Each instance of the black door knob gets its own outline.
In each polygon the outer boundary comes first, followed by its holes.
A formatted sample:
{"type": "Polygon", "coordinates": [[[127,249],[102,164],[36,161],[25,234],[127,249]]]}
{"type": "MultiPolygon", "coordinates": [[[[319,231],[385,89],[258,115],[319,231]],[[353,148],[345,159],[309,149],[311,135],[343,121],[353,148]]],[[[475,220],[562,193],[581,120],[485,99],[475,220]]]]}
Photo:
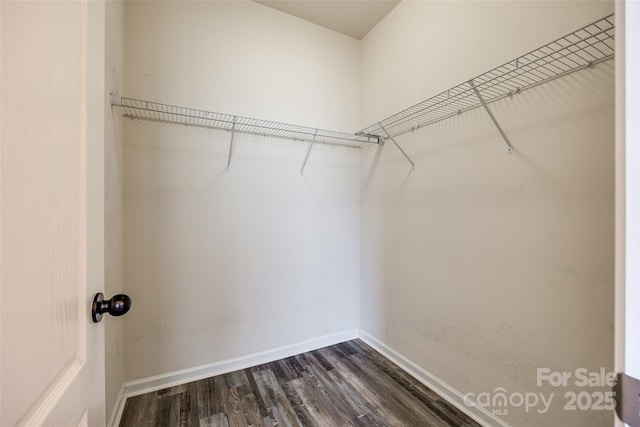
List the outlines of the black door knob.
{"type": "Polygon", "coordinates": [[[121,316],[128,312],[132,305],[132,301],[130,297],[124,294],[117,294],[108,300],[104,300],[104,295],[101,293],[97,293],[94,298],[92,308],[92,318],[95,323],[102,321],[102,313],[108,313],[114,316],[121,316]]]}

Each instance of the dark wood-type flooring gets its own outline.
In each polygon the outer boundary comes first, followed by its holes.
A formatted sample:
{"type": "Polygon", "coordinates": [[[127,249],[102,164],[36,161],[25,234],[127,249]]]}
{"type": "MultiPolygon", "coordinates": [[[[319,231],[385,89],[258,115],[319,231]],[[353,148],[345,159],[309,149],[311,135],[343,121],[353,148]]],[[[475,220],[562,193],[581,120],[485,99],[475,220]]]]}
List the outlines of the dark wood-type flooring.
{"type": "Polygon", "coordinates": [[[246,369],[129,398],[126,403],[120,426],[199,426],[203,427],[268,426],[445,426],[480,426],[476,422],[452,406],[435,393],[360,340],[347,342],[246,369]]]}

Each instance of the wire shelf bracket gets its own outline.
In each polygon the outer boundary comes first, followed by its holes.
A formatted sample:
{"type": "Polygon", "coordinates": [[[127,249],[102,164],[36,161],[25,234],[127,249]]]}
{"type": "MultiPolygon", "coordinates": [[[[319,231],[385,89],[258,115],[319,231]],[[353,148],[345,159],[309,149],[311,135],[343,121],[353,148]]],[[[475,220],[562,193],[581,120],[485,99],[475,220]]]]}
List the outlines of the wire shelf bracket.
{"type": "Polygon", "coordinates": [[[306,153],[301,169],[301,176],[305,175],[304,174],[304,170],[305,168],[312,149],[315,142],[315,134],[314,137],[310,142],[310,144],[306,153]]]}
{"type": "Polygon", "coordinates": [[[380,127],[385,134],[387,135],[387,139],[391,140],[393,143],[403,155],[409,162],[411,165],[411,170],[415,170],[415,164],[401,147],[396,141],[388,132],[384,126],[380,124],[380,127]]]}
{"type": "Polygon", "coordinates": [[[505,141],[507,145],[507,151],[508,155],[513,153],[513,147],[509,139],[502,128],[492,112],[488,106],[482,95],[478,90],[472,79],[471,81],[470,79],[469,84],[471,86],[479,100],[491,119],[505,141]]]}
{"type": "Polygon", "coordinates": [[[394,138],[477,108],[484,107],[507,144],[509,153],[513,153],[513,145],[487,105],[491,103],[521,93],[526,90],[578,71],[591,68],[614,57],[615,53],[615,24],[614,14],[610,14],[555,40],[475,77],[431,97],[357,132],[358,135],[378,136],[384,139],[394,138]]]}
{"type": "Polygon", "coordinates": [[[231,163],[233,147],[235,132],[236,121],[236,117],[234,117],[233,120],[234,123],[232,124],[230,142],[229,148],[228,159],[226,170],[228,172],[230,172],[231,163]]]}

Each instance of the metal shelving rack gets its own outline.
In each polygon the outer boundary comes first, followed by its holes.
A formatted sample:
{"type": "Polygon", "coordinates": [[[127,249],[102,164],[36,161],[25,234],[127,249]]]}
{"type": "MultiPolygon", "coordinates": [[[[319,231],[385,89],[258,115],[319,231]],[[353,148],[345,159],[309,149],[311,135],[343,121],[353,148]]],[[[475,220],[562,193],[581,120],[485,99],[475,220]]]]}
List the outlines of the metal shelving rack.
{"type": "Polygon", "coordinates": [[[372,135],[360,135],[277,122],[220,113],[148,101],[111,95],[111,105],[122,109],[126,118],[152,121],[223,130],[231,132],[227,170],[230,170],[235,133],[241,133],[310,142],[301,170],[303,173],[312,148],[315,143],[354,147],[358,148],[367,143],[380,143],[380,138],[372,135]]]}
{"type": "Polygon", "coordinates": [[[394,137],[404,134],[476,108],[484,107],[505,140],[508,152],[512,153],[512,145],[508,138],[489,108],[488,104],[569,74],[590,67],[614,57],[615,34],[614,15],[611,14],[502,65],[446,90],[432,97],[361,130],[357,135],[375,135],[391,140],[396,144],[394,137]]]}
{"type": "Polygon", "coordinates": [[[112,95],[110,105],[122,108],[125,117],[131,119],[138,119],[217,129],[242,133],[318,143],[358,147],[366,143],[378,143],[378,137],[358,135],[303,126],[219,113],[137,99],[121,97],[112,95]]]}
{"type": "Polygon", "coordinates": [[[615,37],[614,15],[611,14],[502,65],[455,86],[353,134],[213,112],[112,95],[111,104],[124,110],[124,116],[133,119],[139,119],[226,130],[231,133],[228,167],[230,166],[234,136],[236,132],[311,142],[300,172],[303,172],[313,145],[319,143],[360,148],[367,144],[391,140],[414,167],[413,162],[396,141],[396,137],[473,109],[483,107],[493,121],[506,143],[508,153],[512,152],[512,145],[506,134],[489,108],[489,104],[566,75],[590,67],[614,57],[615,37]]]}

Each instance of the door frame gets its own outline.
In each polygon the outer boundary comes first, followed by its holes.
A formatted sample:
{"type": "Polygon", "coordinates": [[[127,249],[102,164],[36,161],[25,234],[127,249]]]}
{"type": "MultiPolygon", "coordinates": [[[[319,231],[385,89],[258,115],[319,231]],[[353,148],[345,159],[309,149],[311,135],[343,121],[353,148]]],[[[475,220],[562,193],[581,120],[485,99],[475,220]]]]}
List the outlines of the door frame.
{"type": "MultiPolygon", "coordinates": [[[[640,1],[616,1],[616,106],[615,203],[616,208],[615,221],[615,348],[614,367],[616,372],[640,378],[640,308],[637,304],[640,300],[640,256],[640,167],[640,101],[638,97],[640,90],[640,16],[640,1]]],[[[625,425],[615,416],[615,426],[625,425]]]]}

